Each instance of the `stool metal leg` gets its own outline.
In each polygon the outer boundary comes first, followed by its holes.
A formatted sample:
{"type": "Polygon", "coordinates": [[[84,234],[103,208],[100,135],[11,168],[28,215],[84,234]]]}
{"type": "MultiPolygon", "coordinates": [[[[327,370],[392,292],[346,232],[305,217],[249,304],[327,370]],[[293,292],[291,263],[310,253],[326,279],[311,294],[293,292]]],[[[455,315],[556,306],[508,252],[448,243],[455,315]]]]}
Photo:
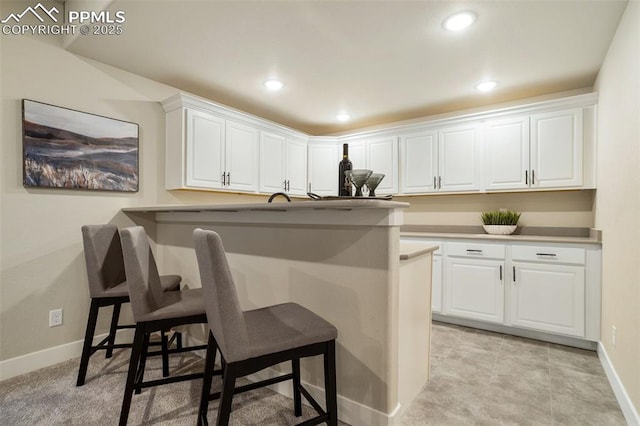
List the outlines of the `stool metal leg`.
{"type": "Polygon", "coordinates": [[[294,412],[296,417],[302,416],[302,407],[300,385],[300,358],[296,358],[292,360],[292,372],[293,376],[292,383],[293,387],[294,407],[294,412]]]}
{"type": "Polygon", "coordinates": [[[337,397],[336,374],[335,345],[335,341],[333,340],[326,343],[326,347],[324,355],[324,367],[325,391],[326,405],[328,417],[327,424],[330,426],[337,426],[338,422],[337,413],[337,397]]]}
{"type": "Polygon", "coordinates": [[[223,381],[219,407],[218,408],[217,426],[227,426],[229,422],[231,411],[236,378],[236,373],[233,364],[227,363],[224,368],[224,377],[223,381]]]}
{"type": "Polygon", "coordinates": [[[208,405],[213,377],[217,347],[215,340],[210,332],[209,334],[207,348],[204,373],[201,396],[198,419],[198,426],[208,425],[207,417],[208,405]]]}
{"type": "Polygon", "coordinates": [[[120,426],[125,426],[127,423],[132,398],[136,381],[136,377],[141,355],[143,349],[145,337],[145,333],[142,326],[138,325],[136,328],[127,377],[119,422],[120,426]]]}
{"type": "Polygon", "coordinates": [[[89,359],[91,355],[92,343],[98,316],[99,307],[99,303],[97,299],[92,299],[87,324],[83,346],[83,348],[76,386],[80,386],[84,385],[89,359]]]}
{"type": "Polygon", "coordinates": [[[113,309],[112,318],[109,335],[108,346],[106,353],[105,358],[111,358],[113,351],[113,345],[115,344],[115,340],[119,318],[121,307],[121,303],[117,303],[113,305],[113,309]]]}
{"type": "Polygon", "coordinates": [[[169,377],[169,363],[168,348],[169,350],[168,343],[169,339],[164,330],[161,333],[161,345],[162,353],[163,373],[163,377],[169,377]]]}

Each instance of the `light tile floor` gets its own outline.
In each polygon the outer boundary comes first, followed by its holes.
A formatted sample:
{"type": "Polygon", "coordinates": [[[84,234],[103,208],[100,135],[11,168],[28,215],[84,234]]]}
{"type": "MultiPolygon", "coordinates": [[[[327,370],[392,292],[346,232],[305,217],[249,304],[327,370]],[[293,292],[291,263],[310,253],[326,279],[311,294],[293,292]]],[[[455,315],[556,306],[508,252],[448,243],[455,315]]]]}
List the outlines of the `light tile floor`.
{"type": "Polygon", "coordinates": [[[536,425],[627,425],[598,358],[595,352],[480,330],[434,322],[432,327],[431,366],[431,379],[402,417],[402,425],[536,425]]]}

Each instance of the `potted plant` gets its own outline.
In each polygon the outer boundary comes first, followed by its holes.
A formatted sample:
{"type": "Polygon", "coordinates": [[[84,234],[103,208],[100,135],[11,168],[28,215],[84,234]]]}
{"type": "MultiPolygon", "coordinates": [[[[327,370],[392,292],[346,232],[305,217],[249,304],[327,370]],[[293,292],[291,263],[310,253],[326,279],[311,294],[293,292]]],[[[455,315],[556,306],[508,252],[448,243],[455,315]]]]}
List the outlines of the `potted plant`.
{"type": "Polygon", "coordinates": [[[489,234],[504,235],[512,234],[516,229],[521,213],[507,210],[501,210],[499,211],[491,211],[483,212],[481,215],[484,230],[489,234]]]}

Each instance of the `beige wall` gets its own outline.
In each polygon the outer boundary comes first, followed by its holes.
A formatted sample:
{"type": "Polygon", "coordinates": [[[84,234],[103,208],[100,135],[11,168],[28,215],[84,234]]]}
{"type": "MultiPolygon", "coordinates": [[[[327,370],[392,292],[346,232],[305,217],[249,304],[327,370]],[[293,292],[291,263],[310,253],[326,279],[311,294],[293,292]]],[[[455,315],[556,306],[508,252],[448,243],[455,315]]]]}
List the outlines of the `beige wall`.
{"type": "MultiPolygon", "coordinates": [[[[175,89],[77,57],[64,51],[52,37],[3,36],[1,52],[0,181],[1,188],[0,213],[0,361],[82,339],[89,306],[89,299],[81,245],[80,228],[83,224],[113,222],[123,226],[131,223],[118,210],[127,206],[182,202],[253,201],[257,197],[191,192],[175,195],[163,190],[164,140],[164,112],[158,102],[175,93],[175,89]],[[45,189],[25,189],[22,185],[22,167],[21,98],[26,98],[133,122],[140,124],[140,191],[136,193],[110,193],[45,189]],[[48,328],[48,311],[56,308],[64,308],[64,326],[48,328]]],[[[108,311],[101,318],[102,331],[106,331],[108,311]]]]}
{"type": "Polygon", "coordinates": [[[414,197],[396,197],[397,201],[407,201],[412,205],[405,212],[405,224],[455,225],[481,225],[480,214],[484,211],[505,208],[522,212],[519,225],[524,226],[547,227],[581,227],[592,228],[594,223],[593,210],[594,190],[584,190],[582,191],[557,191],[518,193],[441,195],[414,197]]]}
{"type": "Polygon", "coordinates": [[[621,21],[597,80],[599,94],[598,168],[599,172],[595,212],[595,223],[603,232],[602,342],[612,361],[613,365],[638,411],[640,412],[640,229],[638,225],[640,216],[640,2],[630,1],[621,21]],[[617,327],[617,345],[613,347],[611,335],[613,326],[617,327]]]}

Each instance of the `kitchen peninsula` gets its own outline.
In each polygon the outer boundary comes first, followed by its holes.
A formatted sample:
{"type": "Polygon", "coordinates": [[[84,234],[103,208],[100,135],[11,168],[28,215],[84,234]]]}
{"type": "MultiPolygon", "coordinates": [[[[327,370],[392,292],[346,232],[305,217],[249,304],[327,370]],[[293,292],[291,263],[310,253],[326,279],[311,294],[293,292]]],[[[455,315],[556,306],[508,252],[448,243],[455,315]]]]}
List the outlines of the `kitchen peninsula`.
{"type": "MultiPolygon", "coordinates": [[[[406,244],[401,247],[399,230],[403,220],[403,210],[410,204],[384,200],[343,200],[221,205],[180,205],[128,208],[122,210],[135,222],[144,226],[157,245],[156,252],[162,269],[181,274],[188,285],[198,287],[200,282],[192,239],[192,230],[198,227],[216,230],[223,239],[243,309],[247,310],[278,303],[293,301],[312,310],[338,327],[337,354],[337,375],[339,418],[352,425],[385,425],[394,423],[429,378],[429,350],[431,275],[431,254],[437,247],[426,244],[406,244]]],[[[323,401],[322,359],[303,360],[302,378],[323,401]]],[[[290,385],[286,383],[277,391],[290,394],[290,385]]]]}

